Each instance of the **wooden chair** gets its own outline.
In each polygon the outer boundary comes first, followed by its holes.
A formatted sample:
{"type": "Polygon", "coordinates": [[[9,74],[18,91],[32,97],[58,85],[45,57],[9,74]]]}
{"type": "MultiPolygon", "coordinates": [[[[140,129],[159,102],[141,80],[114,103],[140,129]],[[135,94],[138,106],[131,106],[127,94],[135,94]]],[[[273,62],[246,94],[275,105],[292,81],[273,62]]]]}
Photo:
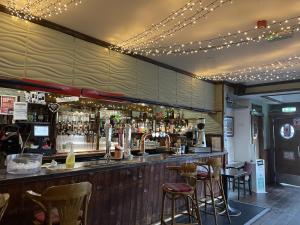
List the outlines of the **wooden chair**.
{"type": "Polygon", "coordinates": [[[223,187],[221,176],[222,163],[221,162],[218,158],[209,158],[205,163],[201,162],[196,164],[201,168],[201,170],[197,172],[197,180],[203,182],[204,186],[204,200],[200,200],[199,202],[204,204],[205,209],[204,212],[210,214],[214,215],[214,220],[216,225],[218,224],[217,219],[217,214],[218,214],[217,210],[220,210],[221,212],[225,212],[229,223],[231,223],[231,220],[229,215],[228,206],[225,196],[224,192],[223,187]],[[211,205],[213,210],[213,213],[208,212],[207,209],[207,205],[211,205]],[[216,195],[213,184],[217,185],[218,192],[216,195]],[[222,197],[217,199],[222,201],[217,204],[215,201],[217,196],[218,197],[222,197]]]}
{"type": "Polygon", "coordinates": [[[41,224],[50,225],[54,224],[65,225],[87,225],[87,219],[88,205],[90,198],[92,190],[92,184],[88,182],[81,182],[83,183],[67,184],[68,185],[53,186],[46,189],[42,194],[36,193],[32,191],[27,191],[25,194],[43,210],[35,215],[35,224],[41,224]]]}
{"type": "Polygon", "coordinates": [[[0,194],[0,222],[5,212],[8,205],[9,200],[10,196],[8,193],[3,193],[5,194],[0,194]]]}
{"type": "Polygon", "coordinates": [[[171,225],[175,224],[175,203],[177,199],[185,199],[186,205],[187,214],[189,219],[189,223],[191,223],[191,218],[194,218],[198,225],[202,225],[199,208],[198,205],[196,185],[197,183],[196,170],[196,166],[192,162],[188,164],[184,164],[179,167],[170,167],[169,169],[173,170],[177,170],[180,175],[186,179],[186,183],[167,183],[163,184],[163,195],[161,213],[161,224],[166,225],[164,218],[164,211],[165,199],[166,197],[171,200],[172,205],[171,220],[171,225]]]}

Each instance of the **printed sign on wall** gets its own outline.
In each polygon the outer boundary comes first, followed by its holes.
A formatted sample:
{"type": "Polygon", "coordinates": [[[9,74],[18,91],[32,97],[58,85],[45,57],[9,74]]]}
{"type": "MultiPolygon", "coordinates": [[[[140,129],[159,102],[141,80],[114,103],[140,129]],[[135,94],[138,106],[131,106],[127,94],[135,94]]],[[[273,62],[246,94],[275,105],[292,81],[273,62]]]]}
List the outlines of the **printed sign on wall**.
{"type": "Polygon", "coordinates": [[[27,120],[28,103],[26,102],[15,102],[14,105],[13,119],[16,120],[27,120]]]}
{"type": "Polygon", "coordinates": [[[293,124],[295,128],[296,129],[300,129],[300,118],[296,118],[294,119],[293,120],[293,124]]]}
{"type": "Polygon", "coordinates": [[[14,110],[14,103],[16,100],[16,96],[1,96],[1,101],[0,114],[8,115],[12,115],[14,110]]]}
{"type": "Polygon", "coordinates": [[[45,97],[45,93],[43,92],[33,91],[31,92],[25,92],[25,96],[26,102],[31,103],[40,104],[45,105],[46,104],[45,97]]]}

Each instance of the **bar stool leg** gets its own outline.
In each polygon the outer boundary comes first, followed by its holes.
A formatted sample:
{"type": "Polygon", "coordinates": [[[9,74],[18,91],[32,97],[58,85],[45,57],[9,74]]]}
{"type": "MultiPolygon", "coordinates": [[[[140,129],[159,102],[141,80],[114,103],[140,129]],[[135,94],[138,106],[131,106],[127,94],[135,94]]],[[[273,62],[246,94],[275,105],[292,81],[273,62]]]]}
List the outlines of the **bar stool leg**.
{"type": "Polygon", "coordinates": [[[165,224],[164,217],[164,209],[165,201],[166,193],[167,192],[163,191],[162,201],[161,214],[161,224],[164,225],[165,224]]]}
{"type": "Polygon", "coordinates": [[[252,187],[251,182],[252,182],[251,179],[251,175],[249,175],[248,180],[249,192],[251,196],[252,194],[252,188],[251,185],[252,187]]]}
{"type": "Polygon", "coordinates": [[[217,182],[219,186],[219,188],[221,192],[221,194],[225,208],[226,212],[227,220],[228,218],[229,223],[231,223],[231,221],[228,208],[228,204],[226,200],[224,191],[222,182],[221,180],[217,182]]]}
{"type": "Polygon", "coordinates": [[[187,196],[186,201],[186,206],[189,220],[189,223],[191,223],[191,217],[190,204],[189,198],[187,196]]]}
{"type": "Polygon", "coordinates": [[[235,183],[236,181],[233,177],[233,186],[232,184],[233,187],[232,188],[234,193],[235,189],[235,183]]]}
{"type": "Polygon", "coordinates": [[[205,213],[207,210],[207,205],[206,200],[207,196],[207,192],[206,188],[207,190],[207,185],[205,180],[203,181],[204,183],[204,192],[205,202],[204,200],[205,208],[205,213]]]}
{"type": "Polygon", "coordinates": [[[244,175],[243,180],[243,184],[244,194],[244,198],[246,195],[246,180],[244,175]]]}
{"type": "MultiPolygon", "coordinates": [[[[201,225],[202,225],[201,215],[200,214],[200,210],[198,202],[198,198],[197,189],[195,189],[194,196],[194,200],[195,204],[194,202],[195,208],[196,216],[198,220],[198,224],[201,225]]],[[[192,200],[193,202],[193,199],[192,200]]]]}
{"type": "Polygon", "coordinates": [[[240,198],[240,177],[238,177],[238,201],[240,198]]]}
{"type": "Polygon", "coordinates": [[[174,225],[175,219],[175,197],[173,194],[171,199],[172,203],[172,218],[171,216],[172,220],[171,225],[174,225]]]}
{"type": "Polygon", "coordinates": [[[210,192],[212,204],[213,209],[214,213],[214,217],[215,225],[218,225],[217,220],[217,215],[215,203],[214,197],[214,193],[213,188],[212,181],[210,178],[209,183],[210,181],[210,185],[209,189],[210,187],[210,192]]]}

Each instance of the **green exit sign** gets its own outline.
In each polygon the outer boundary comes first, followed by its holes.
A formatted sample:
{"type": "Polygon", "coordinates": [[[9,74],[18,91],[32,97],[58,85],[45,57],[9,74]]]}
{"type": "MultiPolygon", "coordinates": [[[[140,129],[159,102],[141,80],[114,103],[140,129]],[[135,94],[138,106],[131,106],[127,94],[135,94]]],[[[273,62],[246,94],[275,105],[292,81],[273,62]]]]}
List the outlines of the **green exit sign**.
{"type": "Polygon", "coordinates": [[[282,107],[282,112],[287,113],[296,112],[296,107],[284,107],[283,109],[282,107]]]}

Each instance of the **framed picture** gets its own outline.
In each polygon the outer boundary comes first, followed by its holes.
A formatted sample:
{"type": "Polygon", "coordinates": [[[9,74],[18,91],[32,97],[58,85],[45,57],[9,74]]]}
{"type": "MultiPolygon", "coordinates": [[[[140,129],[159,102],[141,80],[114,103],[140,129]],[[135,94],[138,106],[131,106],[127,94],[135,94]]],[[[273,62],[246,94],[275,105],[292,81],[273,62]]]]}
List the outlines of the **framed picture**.
{"type": "Polygon", "coordinates": [[[211,143],[212,151],[222,151],[222,138],[219,136],[212,136],[211,139],[211,143]]]}
{"type": "Polygon", "coordinates": [[[235,118],[231,117],[228,116],[224,118],[224,135],[228,137],[233,137],[234,135],[234,119],[235,118]]]}

